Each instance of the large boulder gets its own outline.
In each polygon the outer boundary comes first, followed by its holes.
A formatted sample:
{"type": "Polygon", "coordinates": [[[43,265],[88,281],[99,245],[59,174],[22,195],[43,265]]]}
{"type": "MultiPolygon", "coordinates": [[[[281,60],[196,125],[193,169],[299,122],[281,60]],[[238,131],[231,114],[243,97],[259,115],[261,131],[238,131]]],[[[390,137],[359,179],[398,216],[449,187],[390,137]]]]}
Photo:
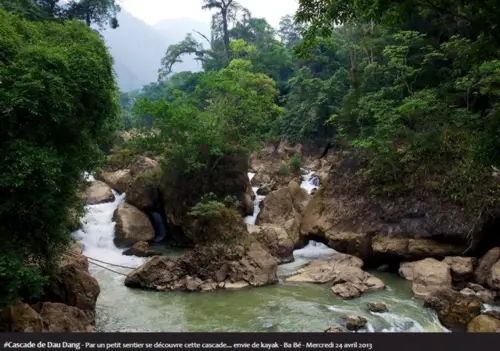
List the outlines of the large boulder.
{"type": "Polygon", "coordinates": [[[473,297],[464,295],[451,289],[445,289],[443,290],[435,291],[425,297],[424,303],[424,307],[431,308],[437,312],[440,322],[447,328],[453,331],[463,331],[471,320],[478,316],[481,311],[481,304],[479,300],[473,297]]]}
{"type": "Polygon", "coordinates": [[[486,285],[491,278],[491,274],[492,268],[500,259],[500,248],[496,247],[488,251],[479,261],[479,263],[474,273],[474,277],[476,282],[481,285],[486,285]]]}
{"type": "Polygon", "coordinates": [[[441,259],[447,256],[459,256],[468,248],[470,233],[477,233],[484,218],[477,221],[475,216],[445,198],[426,192],[419,194],[416,188],[414,194],[403,196],[390,196],[386,195],[391,189],[390,185],[382,190],[357,172],[369,163],[366,159],[355,151],[336,154],[337,161],[332,159],[328,178],[314,195],[303,214],[300,231],[303,236],[322,237],[328,245],[337,251],[357,256],[366,261],[414,261],[429,257],[441,259]]]}
{"type": "Polygon", "coordinates": [[[500,261],[499,259],[492,267],[490,273],[490,275],[487,282],[489,286],[493,289],[498,290],[500,290],[500,261]]]}
{"type": "Polygon", "coordinates": [[[412,291],[417,298],[423,298],[437,291],[452,288],[452,278],[449,265],[446,262],[437,260],[432,258],[428,258],[423,260],[411,263],[403,263],[400,267],[400,273],[404,278],[413,282],[412,291]]]}
{"type": "Polygon", "coordinates": [[[266,247],[271,254],[282,262],[288,262],[293,261],[293,252],[295,245],[294,241],[289,236],[286,230],[278,226],[270,224],[266,224],[261,226],[252,225],[248,225],[249,234],[257,239],[260,243],[266,247]]]}
{"type": "Polygon", "coordinates": [[[490,304],[494,302],[496,295],[494,292],[489,290],[478,284],[470,283],[468,283],[466,287],[459,292],[462,293],[462,294],[475,297],[484,303],[490,304]]]}
{"type": "Polygon", "coordinates": [[[388,308],[387,307],[384,303],[380,302],[375,302],[377,303],[369,303],[368,305],[368,309],[370,312],[379,313],[383,313],[388,312],[388,308]]]}
{"type": "Polygon", "coordinates": [[[49,302],[62,303],[71,306],[76,307],[86,315],[90,323],[93,324],[95,320],[95,312],[96,302],[100,292],[100,288],[96,279],[89,274],[88,269],[88,261],[86,257],[78,253],[76,249],[71,250],[73,251],[68,251],[63,257],[60,268],[57,273],[50,278],[41,301],[49,302]]]}
{"type": "Polygon", "coordinates": [[[116,199],[110,187],[105,183],[101,181],[96,180],[91,182],[90,184],[80,196],[84,200],[87,205],[92,205],[110,202],[112,202],[116,199]]]}
{"type": "Polygon", "coordinates": [[[467,332],[474,333],[481,333],[479,332],[488,333],[500,333],[500,320],[487,315],[481,315],[476,317],[469,322],[467,326],[467,332]]]}
{"type": "Polygon", "coordinates": [[[352,315],[347,315],[343,317],[344,322],[345,320],[346,328],[347,330],[356,331],[361,329],[366,328],[368,322],[366,318],[360,316],[352,315]]]}
{"type": "Polygon", "coordinates": [[[287,233],[289,238],[293,241],[294,245],[298,244],[300,240],[300,234],[299,230],[303,212],[309,200],[309,195],[306,190],[301,188],[296,182],[292,181],[287,186],[270,193],[261,203],[261,210],[256,220],[256,224],[260,226],[269,224],[283,228],[287,233]]]}
{"type": "Polygon", "coordinates": [[[121,193],[126,192],[128,187],[133,179],[130,173],[130,169],[123,169],[113,172],[102,172],[98,174],[96,178],[106,183],[113,189],[121,193]]]}
{"type": "Polygon", "coordinates": [[[119,247],[123,247],[136,244],[137,242],[144,241],[150,241],[154,239],[155,235],[153,226],[147,215],[132,205],[125,203],[123,203],[115,210],[114,217],[116,221],[114,242],[119,247]]]}
{"type": "Polygon", "coordinates": [[[208,292],[218,289],[239,289],[251,286],[261,286],[277,282],[277,260],[263,247],[257,242],[249,239],[247,248],[237,245],[230,246],[218,243],[209,244],[197,247],[193,250],[178,258],[172,258],[161,256],[152,257],[148,261],[128,275],[124,284],[129,287],[151,289],[162,291],[171,291],[176,290],[208,292]]]}
{"type": "Polygon", "coordinates": [[[27,304],[20,302],[15,302],[0,312],[0,332],[43,332],[43,321],[39,314],[27,304]]]}
{"type": "Polygon", "coordinates": [[[132,247],[122,252],[123,255],[129,256],[146,257],[150,257],[162,254],[152,249],[151,250],[149,243],[148,243],[144,241],[140,241],[132,246],[132,247]]]}
{"type": "Polygon", "coordinates": [[[125,201],[143,211],[150,210],[156,208],[160,197],[159,187],[162,174],[161,168],[158,162],[147,157],[141,156],[130,166],[130,174],[131,180],[126,190],[125,201]]]}
{"type": "Polygon", "coordinates": [[[453,282],[461,282],[470,281],[473,277],[474,271],[477,265],[477,259],[472,257],[465,257],[456,256],[452,257],[445,257],[444,262],[448,264],[450,268],[453,282]]]}
{"type": "Polygon", "coordinates": [[[385,288],[383,281],[362,270],[363,262],[359,258],[349,255],[341,254],[337,254],[324,260],[317,260],[313,261],[303,268],[298,270],[297,274],[286,279],[287,282],[302,283],[323,283],[332,282],[333,285],[331,290],[334,295],[344,298],[356,298],[367,292],[377,291],[385,288]]]}
{"type": "Polygon", "coordinates": [[[213,160],[209,173],[199,172],[184,173],[181,169],[172,171],[161,179],[160,189],[164,206],[165,216],[169,230],[169,235],[178,246],[191,247],[195,244],[187,235],[186,231],[193,219],[189,214],[194,206],[199,203],[202,197],[211,193],[220,201],[231,200],[235,209],[243,216],[253,214],[254,207],[253,202],[248,200],[251,196],[251,187],[248,175],[248,156],[241,154],[231,154],[213,160]],[[178,171],[177,175],[172,173],[178,171]]]}
{"type": "Polygon", "coordinates": [[[86,314],[78,308],[60,303],[43,302],[33,306],[33,309],[38,312],[43,322],[43,331],[48,332],[92,332],[93,328],[86,314]]]}

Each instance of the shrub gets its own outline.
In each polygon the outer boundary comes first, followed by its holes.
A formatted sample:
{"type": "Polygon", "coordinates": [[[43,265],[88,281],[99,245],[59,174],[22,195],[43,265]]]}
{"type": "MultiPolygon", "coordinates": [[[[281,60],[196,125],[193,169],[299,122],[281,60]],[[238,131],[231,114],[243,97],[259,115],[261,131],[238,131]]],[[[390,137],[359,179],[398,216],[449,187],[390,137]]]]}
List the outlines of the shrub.
{"type": "Polygon", "coordinates": [[[287,175],[291,172],[290,171],[289,167],[285,164],[281,164],[279,170],[279,174],[282,175],[287,175]]]}
{"type": "Polygon", "coordinates": [[[299,172],[302,166],[301,157],[302,156],[301,153],[298,152],[294,154],[294,155],[289,162],[289,165],[292,170],[297,172],[298,170],[299,172]]]}

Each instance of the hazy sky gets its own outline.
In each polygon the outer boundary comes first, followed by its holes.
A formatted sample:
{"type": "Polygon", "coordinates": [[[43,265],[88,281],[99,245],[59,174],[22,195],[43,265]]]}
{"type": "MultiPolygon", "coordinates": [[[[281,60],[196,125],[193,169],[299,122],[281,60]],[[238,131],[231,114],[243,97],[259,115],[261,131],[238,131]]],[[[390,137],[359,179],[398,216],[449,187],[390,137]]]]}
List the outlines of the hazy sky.
{"type": "MultiPolygon", "coordinates": [[[[161,20],[187,17],[210,24],[211,16],[210,11],[205,11],[201,10],[201,0],[121,0],[120,2],[122,7],[133,14],[136,17],[151,25],[155,24],[161,20]]],[[[285,15],[289,14],[293,15],[298,7],[298,0],[236,0],[243,6],[247,8],[251,11],[253,17],[265,17],[271,25],[278,26],[280,18],[285,15]]]]}

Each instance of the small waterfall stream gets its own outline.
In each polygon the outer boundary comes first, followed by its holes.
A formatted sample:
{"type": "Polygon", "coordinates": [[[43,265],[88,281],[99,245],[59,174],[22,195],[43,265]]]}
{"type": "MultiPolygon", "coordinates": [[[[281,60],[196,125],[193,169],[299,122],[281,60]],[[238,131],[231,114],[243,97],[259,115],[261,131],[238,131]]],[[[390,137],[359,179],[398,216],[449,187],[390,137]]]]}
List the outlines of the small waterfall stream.
{"type": "MultiPolygon", "coordinates": [[[[96,327],[98,331],[115,332],[202,332],[249,332],[270,331],[285,332],[304,331],[317,332],[338,324],[343,315],[352,314],[363,316],[369,321],[367,332],[427,332],[446,331],[437,320],[436,314],[422,308],[422,302],[412,297],[411,283],[389,273],[371,272],[386,283],[387,289],[352,300],[345,300],[331,295],[328,284],[290,284],[284,283],[258,288],[235,291],[219,291],[211,293],[155,292],[126,288],[123,283],[124,277],[91,264],[90,272],[99,282],[101,290],[97,305],[97,316],[96,327]],[[366,307],[367,303],[380,301],[387,305],[391,312],[383,314],[370,313],[366,307]]],[[[116,248],[113,242],[114,230],[113,214],[126,195],[114,192],[116,199],[111,203],[87,206],[81,229],[73,233],[73,237],[81,242],[85,255],[111,263],[133,267],[139,266],[145,259],[132,256],[124,256],[121,249],[116,248]]],[[[294,262],[279,266],[278,275],[281,281],[312,260],[331,256],[338,252],[320,243],[310,241],[304,248],[294,251],[294,262]]],[[[318,186],[311,172],[307,172],[301,186],[309,191],[318,186]]],[[[264,197],[256,194],[254,215],[244,219],[248,223],[254,224],[259,211],[259,206],[264,197]]],[[[178,250],[166,250],[166,255],[177,256],[183,253],[178,250]]],[[[127,273],[128,269],[112,268],[127,273]]]]}

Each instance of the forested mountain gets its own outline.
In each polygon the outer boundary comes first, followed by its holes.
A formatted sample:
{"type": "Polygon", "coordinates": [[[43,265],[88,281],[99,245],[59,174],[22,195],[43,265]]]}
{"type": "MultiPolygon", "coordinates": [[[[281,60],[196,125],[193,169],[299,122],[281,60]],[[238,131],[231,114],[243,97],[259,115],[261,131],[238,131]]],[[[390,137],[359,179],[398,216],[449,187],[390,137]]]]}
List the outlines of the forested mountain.
{"type": "MultiPolygon", "coordinates": [[[[205,33],[209,32],[208,25],[189,19],[183,19],[163,21],[154,26],[150,26],[123,9],[117,16],[119,27],[115,29],[108,29],[102,32],[105,41],[115,61],[114,67],[116,71],[121,91],[128,91],[139,88],[144,85],[157,79],[160,62],[168,46],[181,40],[186,34],[195,30],[205,33]]],[[[176,67],[176,72],[185,71],[197,71],[201,68],[192,58],[188,57],[176,67]]]]}

